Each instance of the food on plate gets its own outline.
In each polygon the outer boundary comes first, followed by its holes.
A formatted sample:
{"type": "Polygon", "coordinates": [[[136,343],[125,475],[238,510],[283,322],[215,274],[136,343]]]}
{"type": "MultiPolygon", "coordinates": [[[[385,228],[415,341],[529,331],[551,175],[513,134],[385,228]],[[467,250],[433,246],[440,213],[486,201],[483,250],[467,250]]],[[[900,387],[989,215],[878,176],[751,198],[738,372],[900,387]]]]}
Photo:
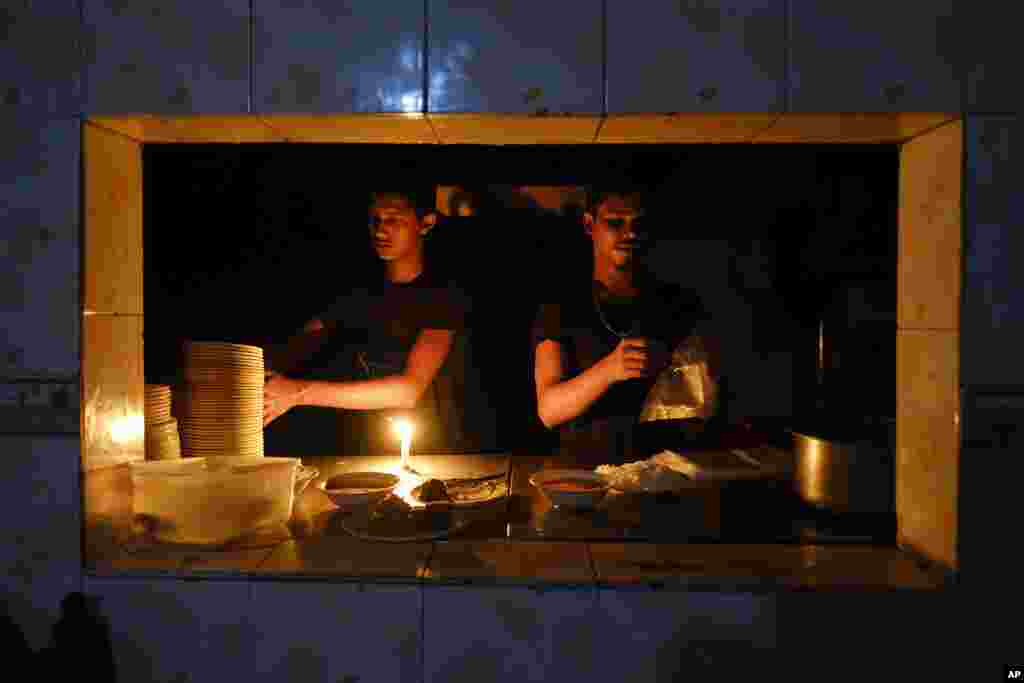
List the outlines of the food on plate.
{"type": "Polygon", "coordinates": [[[555,479],[544,482],[544,488],[553,489],[557,491],[576,492],[580,492],[598,490],[604,488],[604,484],[598,481],[570,478],[564,478],[562,479],[555,479]]]}
{"type": "Polygon", "coordinates": [[[421,507],[414,507],[398,496],[390,495],[374,508],[370,515],[371,526],[378,526],[386,529],[393,535],[412,535],[449,526],[451,518],[450,506],[436,503],[431,503],[421,507]]]}
{"type": "Polygon", "coordinates": [[[403,520],[408,518],[412,510],[411,506],[403,499],[394,495],[389,495],[377,505],[373,508],[370,519],[384,521],[394,521],[403,520]]]}
{"type": "Polygon", "coordinates": [[[417,498],[423,503],[439,502],[452,502],[446,486],[444,482],[438,479],[429,479],[416,489],[417,498]]]}

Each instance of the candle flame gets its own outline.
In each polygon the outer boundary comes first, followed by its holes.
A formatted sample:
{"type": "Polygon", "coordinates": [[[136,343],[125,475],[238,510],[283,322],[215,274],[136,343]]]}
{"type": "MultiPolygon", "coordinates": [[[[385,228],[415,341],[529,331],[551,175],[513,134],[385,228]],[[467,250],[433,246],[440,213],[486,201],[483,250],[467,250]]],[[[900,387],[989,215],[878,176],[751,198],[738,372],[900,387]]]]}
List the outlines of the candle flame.
{"type": "Polygon", "coordinates": [[[396,419],[392,418],[395,433],[399,436],[401,445],[401,450],[400,471],[407,471],[411,469],[408,461],[411,448],[411,442],[414,429],[412,422],[406,419],[396,419]]]}
{"type": "Polygon", "coordinates": [[[410,440],[414,430],[413,425],[408,419],[393,419],[394,431],[403,441],[410,440]]]}

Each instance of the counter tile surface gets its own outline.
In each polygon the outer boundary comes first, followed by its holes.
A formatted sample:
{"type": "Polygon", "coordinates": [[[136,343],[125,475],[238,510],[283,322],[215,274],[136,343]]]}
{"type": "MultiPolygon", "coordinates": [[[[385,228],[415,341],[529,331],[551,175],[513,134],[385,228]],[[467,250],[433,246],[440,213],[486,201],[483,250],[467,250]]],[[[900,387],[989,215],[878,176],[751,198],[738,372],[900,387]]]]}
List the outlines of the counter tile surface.
{"type": "Polygon", "coordinates": [[[514,541],[470,541],[452,540],[437,542],[423,577],[428,582],[530,584],[593,584],[594,578],[587,546],[581,543],[518,543],[514,541]]]}

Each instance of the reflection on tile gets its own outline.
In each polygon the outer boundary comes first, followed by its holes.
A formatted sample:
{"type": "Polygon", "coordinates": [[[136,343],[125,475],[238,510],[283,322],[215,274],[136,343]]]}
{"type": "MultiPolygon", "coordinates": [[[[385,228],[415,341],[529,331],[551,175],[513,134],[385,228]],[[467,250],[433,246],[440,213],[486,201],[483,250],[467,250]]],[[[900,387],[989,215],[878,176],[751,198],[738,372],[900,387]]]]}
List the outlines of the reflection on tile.
{"type": "Polygon", "coordinates": [[[590,545],[599,584],[618,587],[652,585],[679,590],[765,593],[787,588],[832,590],[837,589],[879,590],[936,588],[942,582],[939,577],[918,567],[911,557],[897,549],[874,546],[793,546],[777,544],[712,545],[690,544],[628,544],[596,543],[590,545]]]}
{"type": "Polygon", "coordinates": [[[83,295],[83,306],[86,311],[139,315],[143,314],[142,173],[141,145],[117,133],[86,123],[83,128],[85,176],[88,180],[85,190],[85,225],[83,295]]]}
{"type": "Polygon", "coordinates": [[[260,680],[287,681],[386,681],[418,683],[422,680],[421,619],[419,587],[385,585],[261,581],[252,583],[252,620],[260,627],[245,657],[261,675],[260,680]]]}
{"type": "MultiPolygon", "coordinates": [[[[0,17],[3,33],[0,43],[0,64],[4,64],[4,81],[0,95],[0,121],[6,124],[7,113],[14,111],[19,116],[37,118],[77,116],[80,109],[81,83],[81,58],[80,49],[82,34],[78,3],[73,0],[60,0],[47,3],[5,2],[0,17]]],[[[16,136],[9,136],[5,141],[16,141],[16,136]]]]}
{"type": "Polygon", "coordinates": [[[937,560],[954,569],[959,566],[958,550],[959,520],[958,508],[960,469],[959,459],[960,449],[959,431],[950,415],[908,415],[899,414],[897,432],[896,506],[898,521],[898,540],[931,560],[937,560]]]}
{"type": "Polygon", "coordinates": [[[955,332],[900,330],[897,337],[897,437],[896,504],[900,540],[925,555],[953,567],[957,566],[956,547],[958,531],[958,517],[960,430],[959,380],[958,376],[959,338],[955,332]]]}
{"type": "Polygon", "coordinates": [[[536,116],[457,114],[430,114],[429,119],[442,144],[487,144],[491,145],[522,144],[588,144],[594,141],[600,122],[599,117],[579,116],[536,116]]]}
{"type": "Polygon", "coordinates": [[[133,489],[129,465],[121,465],[88,470],[82,473],[82,485],[84,518],[84,558],[86,568],[96,566],[122,554],[121,544],[132,538],[133,489]]]}
{"type": "Polygon", "coordinates": [[[86,570],[89,577],[115,577],[120,575],[166,577],[180,576],[185,559],[191,556],[189,551],[175,548],[171,546],[158,546],[142,548],[134,548],[128,545],[126,541],[121,540],[115,545],[108,545],[102,555],[91,557],[86,570]]]}
{"type": "Polygon", "coordinates": [[[121,133],[139,142],[154,143],[242,143],[285,142],[285,138],[270,127],[259,116],[201,115],[172,117],[168,116],[139,115],[135,116],[99,116],[88,119],[92,124],[121,133]]]}
{"type": "Polygon", "coordinates": [[[961,279],[961,249],[962,122],[957,121],[920,136],[902,146],[899,183],[898,324],[900,328],[958,329],[961,279]]]}
{"type": "Polygon", "coordinates": [[[585,544],[577,543],[462,541],[437,541],[424,577],[427,581],[483,583],[541,584],[550,583],[590,584],[594,579],[585,544]]]}
{"type": "Polygon", "coordinates": [[[948,113],[905,113],[822,112],[818,113],[783,113],[775,124],[756,135],[753,142],[778,143],[892,143],[901,142],[941,124],[955,119],[955,115],[948,113]]]}
{"type": "Polygon", "coordinates": [[[318,0],[301,0],[287,3],[256,3],[255,8],[254,64],[255,78],[254,108],[260,112],[330,113],[422,112],[424,3],[420,0],[393,0],[387,3],[322,2],[318,0]]]}
{"type": "Polygon", "coordinates": [[[343,535],[324,535],[306,539],[289,541],[277,546],[269,557],[258,569],[260,573],[342,577],[405,581],[415,581],[421,573],[432,548],[429,543],[380,543],[367,542],[343,535]]]}
{"type": "Polygon", "coordinates": [[[512,2],[493,0],[468,2],[464,0],[433,0],[430,5],[430,61],[429,112],[596,113],[602,112],[601,53],[602,46],[601,3],[597,0],[569,3],[543,3],[538,0],[512,2]]]}
{"type": "Polygon", "coordinates": [[[142,320],[140,316],[122,316],[94,315],[83,318],[84,344],[82,381],[83,390],[82,439],[83,446],[82,455],[83,470],[144,459],[143,395],[144,391],[142,337],[142,320]]]}
{"type": "Polygon", "coordinates": [[[784,2],[780,0],[748,0],[742,3],[684,3],[657,2],[637,3],[608,3],[608,107],[610,112],[632,112],[743,111],[766,112],[781,111],[785,49],[784,2]]]}
{"type": "Polygon", "coordinates": [[[139,0],[129,3],[85,0],[83,11],[87,78],[86,112],[90,114],[157,113],[165,114],[212,113],[240,113],[247,110],[249,89],[249,3],[244,0],[230,0],[213,4],[199,0],[181,0],[172,4],[153,0],[139,0]]]}
{"type": "Polygon", "coordinates": [[[438,141],[426,118],[420,114],[372,114],[313,116],[279,114],[274,116],[262,116],[264,123],[287,142],[401,144],[434,143],[438,141]]]}
{"type": "Polygon", "coordinates": [[[4,331],[0,344],[0,366],[9,375],[44,369],[50,373],[71,375],[78,372],[79,322],[79,169],[80,125],[76,119],[42,120],[22,112],[9,119],[0,108],[0,122],[4,127],[4,154],[0,155],[0,204],[3,208],[3,247],[0,251],[0,326],[4,331]]]}
{"type": "Polygon", "coordinates": [[[750,545],[660,544],[638,543],[633,544],[595,543],[590,546],[598,581],[602,585],[658,584],[691,588],[710,587],[745,589],[778,585],[797,568],[797,549],[779,545],[750,545]]]}
{"type": "Polygon", "coordinates": [[[947,419],[951,427],[959,411],[959,385],[958,381],[959,335],[955,332],[943,330],[910,330],[902,329],[897,332],[897,382],[898,412],[901,417],[941,417],[947,419]]]}
{"type": "Polygon", "coordinates": [[[646,114],[609,116],[600,127],[597,143],[715,143],[748,142],[761,132],[767,129],[780,117],[776,114],[760,114],[756,113],[735,115],[693,113],[689,114],[662,115],[646,114]]]}
{"type": "Polygon", "coordinates": [[[926,5],[882,3],[793,3],[790,34],[791,109],[796,111],[959,111],[960,90],[956,61],[958,49],[958,20],[953,17],[953,0],[937,0],[926,5]]]}
{"type": "Polygon", "coordinates": [[[242,574],[258,570],[267,560],[274,551],[276,547],[267,547],[226,551],[202,551],[189,554],[184,557],[182,563],[182,572],[191,575],[221,575],[242,574]]]}

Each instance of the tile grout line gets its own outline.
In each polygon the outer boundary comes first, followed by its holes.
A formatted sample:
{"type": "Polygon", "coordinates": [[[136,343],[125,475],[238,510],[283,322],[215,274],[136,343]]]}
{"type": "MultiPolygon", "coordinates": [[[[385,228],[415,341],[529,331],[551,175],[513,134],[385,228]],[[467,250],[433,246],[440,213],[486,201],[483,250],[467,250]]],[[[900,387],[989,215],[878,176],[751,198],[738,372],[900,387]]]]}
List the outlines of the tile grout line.
{"type": "Polygon", "coordinates": [[[589,568],[591,572],[592,588],[596,591],[598,584],[598,577],[596,569],[596,563],[593,556],[590,542],[584,542],[584,546],[589,568]]]}
{"type": "MultiPolygon", "coordinates": [[[[783,90],[782,112],[789,112],[791,105],[791,84],[792,46],[792,30],[791,26],[792,18],[792,0],[785,0],[783,4],[783,78],[782,82],[783,90]]],[[[777,121],[771,125],[774,126],[777,121]]]]}
{"type": "Polygon", "coordinates": [[[85,53],[85,30],[86,26],[85,15],[85,0],[78,0],[79,24],[79,38],[80,42],[79,46],[80,72],[80,91],[78,99],[78,116],[82,121],[86,120],[85,110],[86,108],[85,104],[88,91],[88,75],[89,67],[85,53]]]}
{"type": "Polygon", "coordinates": [[[249,0],[248,5],[249,10],[248,15],[248,75],[247,112],[253,114],[254,86],[254,77],[255,73],[254,64],[254,32],[255,10],[255,0],[249,0]]]}
{"type": "Polygon", "coordinates": [[[429,61],[430,41],[430,0],[423,0],[423,44],[421,58],[422,62],[421,105],[421,114],[425,116],[429,113],[429,103],[430,65],[429,61]]]}
{"type": "MultiPolygon", "coordinates": [[[[602,0],[601,7],[601,73],[602,95],[602,126],[604,120],[608,114],[608,17],[608,0],[602,0]]],[[[594,142],[597,142],[597,134],[595,134],[594,142]]]]}
{"type": "Polygon", "coordinates": [[[425,663],[425,649],[426,645],[425,622],[425,599],[426,585],[425,576],[433,557],[437,543],[432,541],[430,545],[430,550],[424,563],[424,570],[418,582],[418,591],[419,608],[418,612],[419,622],[419,642],[420,646],[418,655],[419,659],[419,683],[425,683],[426,678],[425,663]]]}

